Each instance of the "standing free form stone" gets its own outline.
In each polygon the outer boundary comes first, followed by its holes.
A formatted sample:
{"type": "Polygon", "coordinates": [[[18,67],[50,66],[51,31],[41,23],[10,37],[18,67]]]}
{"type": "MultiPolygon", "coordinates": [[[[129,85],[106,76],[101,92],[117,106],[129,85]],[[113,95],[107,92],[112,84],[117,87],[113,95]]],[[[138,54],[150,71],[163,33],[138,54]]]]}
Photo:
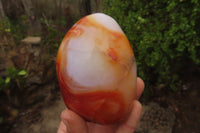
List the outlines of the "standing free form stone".
{"type": "Polygon", "coordinates": [[[109,16],[102,13],[96,13],[87,16],[81,19],[76,23],[72,27],[65,36],[60,46],[58,51],[56,64],[57,70],[57,74],[63,98],[66,106],[84,118],[89,121],[96,122],[102,124],[112,124],[121,122],[130,112],[132,102],[135,97],[136,89],[136,64],[133,52],[129,42],[122,30],[115,20],[109,16]]]}

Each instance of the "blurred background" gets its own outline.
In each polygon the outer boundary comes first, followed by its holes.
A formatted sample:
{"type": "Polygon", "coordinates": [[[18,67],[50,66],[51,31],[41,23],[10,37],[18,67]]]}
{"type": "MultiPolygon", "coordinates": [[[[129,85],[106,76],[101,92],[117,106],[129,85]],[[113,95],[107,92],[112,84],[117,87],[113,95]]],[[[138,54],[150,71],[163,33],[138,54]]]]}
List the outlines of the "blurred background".
{"type": "Polygon", "coordinates": [[[145,81],[145,90],[140,100],[144,107],[141,121],[140,122],[135,133],[200,133],[200,32],[200,1],[198,0],[131,0],[32,0],[0,0],[0,133],[56,133],[59,124],[61,111],[66,108],[62,100],[56,75],[56,67],[55,63],[57,51],[61,41],[65,34],[76,21],[89,14],[97,12],[103,12],[113,17],[119,24],[127,36],[132,46],[137,62],[138,75],[145,81]]]}

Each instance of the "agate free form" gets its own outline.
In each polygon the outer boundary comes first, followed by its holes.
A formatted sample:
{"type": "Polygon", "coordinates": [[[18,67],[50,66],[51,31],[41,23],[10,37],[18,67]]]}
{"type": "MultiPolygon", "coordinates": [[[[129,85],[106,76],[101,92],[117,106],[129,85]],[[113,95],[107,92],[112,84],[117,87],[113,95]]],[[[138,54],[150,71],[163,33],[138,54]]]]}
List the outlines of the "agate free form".
{"type": "Polygon", "coordinates": [[[94,13],[96,14],[89,15],[81,19],[76,23],[72,27],[65,36],[59,48],[56,61],[57,73],[61,91],[66,106],[81,116],[86,120],[103,124],[112,124],[121,122],[130,112],[132,102],[135,97],[136,89],[136,64],[133,52],[129,42],[122,30],[115,20],[109,16],[102,13],[94,13]]]}

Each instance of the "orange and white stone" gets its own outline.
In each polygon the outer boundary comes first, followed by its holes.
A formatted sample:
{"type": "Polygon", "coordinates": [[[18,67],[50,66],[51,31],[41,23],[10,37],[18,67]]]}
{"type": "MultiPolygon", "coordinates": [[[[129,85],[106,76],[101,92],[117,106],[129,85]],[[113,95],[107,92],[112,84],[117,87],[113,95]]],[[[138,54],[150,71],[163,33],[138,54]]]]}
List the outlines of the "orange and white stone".
{"type": "Polygon", "coordinates": [[[87,120],[103,124],[112,124],[120,122],[128,115],[132,101],[135,97],[136,89],[136,63],[132,49],[128,40],[120,27],[114,19],[102,13],[97,13],[85,17],[81,19],[68,31],[63,40],[58,51],[56,64],[59,83],[64,101],[67,107],[74,111],[87,120]]]}

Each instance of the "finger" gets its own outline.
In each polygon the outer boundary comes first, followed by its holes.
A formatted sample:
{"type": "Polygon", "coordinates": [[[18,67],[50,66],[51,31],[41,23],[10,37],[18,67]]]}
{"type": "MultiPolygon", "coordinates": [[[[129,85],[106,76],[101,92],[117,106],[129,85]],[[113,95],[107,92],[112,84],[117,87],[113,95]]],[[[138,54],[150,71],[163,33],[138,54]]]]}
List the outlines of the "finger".
{"type": "Polygon", "coordinates": [[[117,133],[132,133],[134,132],[139,121],[141,116],[142,110],[142,106],[139,101],[135,100],[133,103],[133,108],[131,113],[128,119],[123,123],[119,126],[116,132],[117,133]]]}
{"type": "Polygon", "coordinates": [[[102,125],[94,123],[89,122],[88,125],[89,133],[115,133],[116,126],[115,125],[111,126],[110,124],[110,126],[106,125],[102,125]]]}
{"type": "Polygon", "coordinates": [[[66,127],[64,123],[62,122],[64,121],[61,121],[58,129],[57,133],[68,133],[66,131],[66,127]]]}
{"type": "Polygon", "coordinates": [[[61,115],[61,118],[64,124],[66,125],[67,133],[87,133],[87,129],[88,131],[87,127],[86,122],[78,115],[74,112],[68,109],[67,109],[63,111],[61,115]]]}
{"type": "Polygon", "coordinates": [[[137,80],[137,84],[136,97],[137,101],[138,100],[142,94],[142,93],[144,90],[145,85],[142,79],[138,77],[137,80]]]}

